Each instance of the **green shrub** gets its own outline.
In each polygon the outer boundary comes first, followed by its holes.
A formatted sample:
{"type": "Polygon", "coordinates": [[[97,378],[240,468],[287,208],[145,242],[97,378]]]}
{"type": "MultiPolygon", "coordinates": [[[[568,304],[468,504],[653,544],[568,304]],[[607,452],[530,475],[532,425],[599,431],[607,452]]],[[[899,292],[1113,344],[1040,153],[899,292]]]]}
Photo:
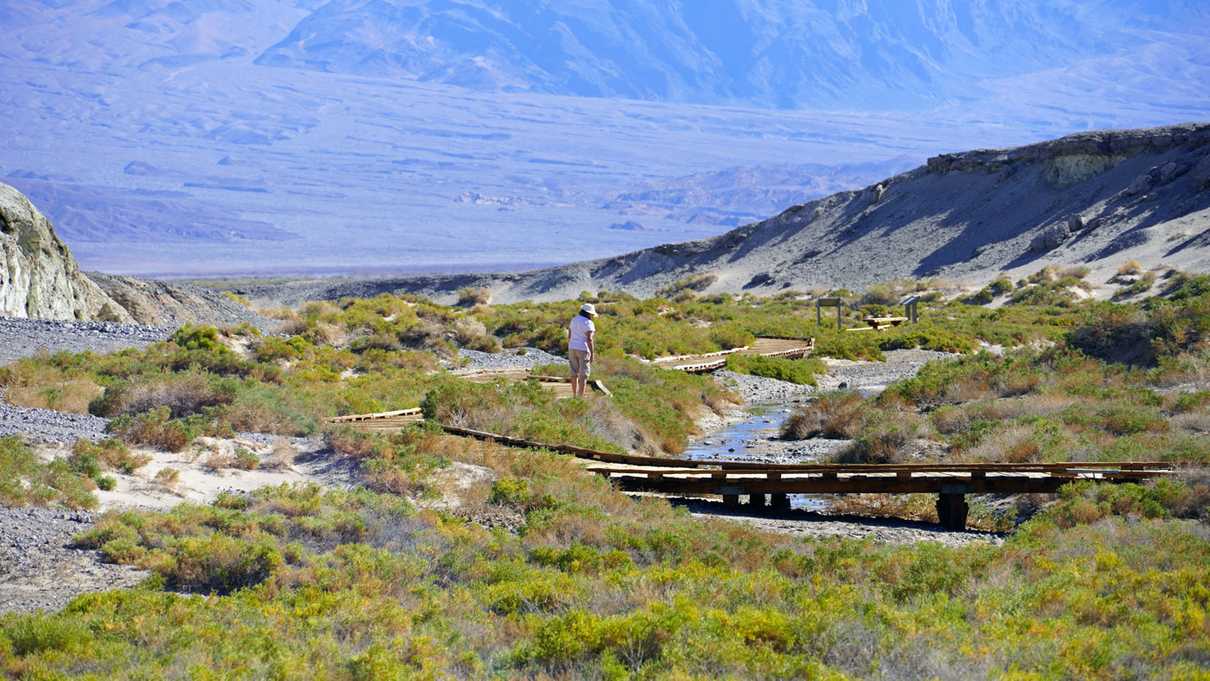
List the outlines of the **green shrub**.
{"type": "Polygon", "coordinates": [[[187,592],[227,594],[262,582],[285,563],[276,546],[267,541],[247,541],[216,534],[208,536],[184,538],[173,546],[171,559],[158,569],[167,579],[166,586],[187,592]]]}
{"type": "Polygon", "coordinates": [[[6,633],[11,643],[13,654],[20,656],[27,656],[45,652],[54,651],[65,653],[83,648],[91,637],[91,633],[86,626],[79,622],[61,618],[56,618],[48,614],[37,613],[12,624],[6,633]]]}
{"type": "Polygon", "coordinates": [[[1119,516],[1149,518],[1181,517],[1210,519],[1210,480],[1203,474],[1183,479],[1162,479],[1144,484],[1100,484],[1086,481],[1065,485],[1061,490],[1059,502],[1047,510],[1047,516],[1063,527],[1092,523],[1112,515],[1119,516]]]}
{"type": "Polygon", "coordinates": [[[791,440],[797,440],[819,437],[838,439],[849,439],[856,436],[861,427],[863,412],[867,408],[862,397],[856,391],[838,391],[826,393],[794,411],[782,426],[781,438],[791,440]]]}
{"type": "Polygon", "coordinates": [[[962,298],[962,303],[973,305],[986,305],[992,302],[997,298],[1010,293],[1014,290],[1014,286],[1011,280],[1007,277],[1002,275],[988,284],[978,291],[962,298]]]}
{"type": "Polygon", "coordinates": [[[904,462],[910,446],[920,434],[921,426],[919,417],[911,413],[875,412],[865,416],[856,439],[836,455],[835,460],[839,463],[887,464],[904,462]]]}
{"type": "Polygon", "coordinates": [[[735,372],[779,380],[802,385],[816,385],[816,375],[826,372],[826,367],[821,360],[815,358],[799,359],[792,359],[754,355],[746,355],[737,353],[727,356],[727,368],[735,372]]]}
{"type": "Polygon", "coordinates": [[[165,406],[134,416],[122,416],[110,422],[108,429],[128,444],[142,445],[172,452],[182,451],[201,433],[204,423],[196,419],[191,420],[173,419],[169,408],[165,406]]]}
{"type": "Polygon", "coordinates": [[[130,475],[151,460],[145,455],[136,455],[121,441],[110,438],[95,443],[84,439],[78,440],[73,447],[73,456],[89,457],[101,464],[107,470],[111,470],[130,475]]]}
{"type": "Polygon", "coordinates": [[[96,508],[97,500],[92,492],[93,486],[90,475],[81,475],[67,461],[60,459],[44,464],[27,445],[17,437],[0,437],[0,504],[13,506],[61,504],[70,508],[96,508]]]}

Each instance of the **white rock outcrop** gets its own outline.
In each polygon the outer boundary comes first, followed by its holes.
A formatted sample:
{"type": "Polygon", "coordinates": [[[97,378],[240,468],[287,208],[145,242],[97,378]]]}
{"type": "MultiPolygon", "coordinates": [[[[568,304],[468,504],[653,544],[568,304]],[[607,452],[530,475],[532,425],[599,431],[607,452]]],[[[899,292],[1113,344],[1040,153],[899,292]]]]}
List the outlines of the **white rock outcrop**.
{"type": "Polygon", "coordinates": [[[61,320],[130,321],[130,315],[82,273],[67,247],[56,235],[51,224],[20,191],[0,182],[0,316],[61,320]]]}

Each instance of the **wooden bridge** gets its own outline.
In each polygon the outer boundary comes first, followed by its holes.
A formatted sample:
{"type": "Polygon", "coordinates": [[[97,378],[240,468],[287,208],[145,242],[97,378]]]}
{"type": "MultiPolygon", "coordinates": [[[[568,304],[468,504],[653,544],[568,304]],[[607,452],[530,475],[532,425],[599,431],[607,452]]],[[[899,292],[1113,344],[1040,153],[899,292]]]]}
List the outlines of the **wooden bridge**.
{"type": "Polygon", "coordinates": [[[930,493],[938,495],[936,507],[941,524],[949,530],[965,529],[968,510],[964,495],[974,493],[1014,494],[1019,493],[1056,493],[1062,485],[1079,480],[1092,480],[1111,483],[1134,482],[1169,474],[1174,470],[1173,464],[1158,462],[1075,462],[1019,464],[1004,463],[902,464],[795,464],[775,465],[714,461],[715,468],[664,465],[604,464],[588,466],[588,470],[605,477],[622,490],[660,493],[672,496],[720,496],[727,505],[738,506],[742,497],[746,497],[750,506],[789,510],[791,494],[900,493],[930,493]]]}
{"type": "MultiPolygon", "coordinates": [[[[950,530],[964,530],[969,509],[964,495],[976,493],[1012,494],[1023,493],[1056,493],[1062,485],[1083,479],[1109,483],[1135,482],[1171,474],[1175,469],[1174,463],[1158,462],[969,463],[856,464],[772,464],[744,461],[700,461],[607,452],[569,445],[545,443],[443,424],[441,428],[449,434],[497,442],[506,446],[550,450],[583,459],[587,471],[604,477],[621,490],[662,494],[675,497],[721,497],[726,505],[739,506],[743,499],[752,507],[789,510],[791,494],[897,493],[929,493],[938,495],[936,507],[941,524],[950,530]]],[[[389,432],[423,421],[419,408],[385,413],[339,417],[330,421],[334,424],[344,424],[371,432],[389,432]]]]}
{"type": "Polygon", "coordinates": [[[771,337],[759,337],[752,345],[711,353],[665,357],[655,359],[651,363],[662,368],[673,369],[693,373],[707,373],[719,370],[726,366],[728,356],[736,354],[795,359],[803,358],[812,352],[815,346],[814,339],[771,337]]]}

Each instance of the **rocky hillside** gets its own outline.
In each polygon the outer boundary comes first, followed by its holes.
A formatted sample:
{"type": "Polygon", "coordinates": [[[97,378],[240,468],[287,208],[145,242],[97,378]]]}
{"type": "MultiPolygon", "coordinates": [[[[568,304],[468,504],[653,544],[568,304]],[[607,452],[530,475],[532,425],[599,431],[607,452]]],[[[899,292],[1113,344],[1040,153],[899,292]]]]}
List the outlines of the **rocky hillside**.
{"type": "Polygon", "coordinates": [[[1210,271],[1210,123],[1161,128],[1087,133],[1009,150],[980,150],[934,157],[920,167],[858,191],[843,192],[785,210],[780,215],[707,240],[661,246],[610,258],[515,275],[430,277],[356,282],[275,292],[286,297],[333,297],[403,289],[438,296],[468,286],[491,288],[495,301],[566,298],[585,290],[620,289],[647,295],[687,275],[706,273],[716,275],[707,291],[773,292],[787,288],[856,287],[897,277],[939,276],[976,282],[1003,271],[1036,269],[1047,263],[1087,263],[1094,269],[1115,267],[1130,258],[1151,266],[1161,262],[1192,271],[1210,271]]]}
{"type": "Polygon", "coordinates": [[[81,272],[67,247],[56,235],[51,224],[18,190],[0,182],[0,316],[62,320],[131,321],[130,315],[81,272]]]}
{"type": "Polygon", "coordinates": [[[0,183],[0,316],[33,319],[129,322],[158,327],[172,327],[188,322],[218,324],[245,322],[265,326],[266,322],[246,308],[216,291],[199,287],[81,272],[71,252],[56,234],[52,225],[25,196],[11,186],[0,183]]]}

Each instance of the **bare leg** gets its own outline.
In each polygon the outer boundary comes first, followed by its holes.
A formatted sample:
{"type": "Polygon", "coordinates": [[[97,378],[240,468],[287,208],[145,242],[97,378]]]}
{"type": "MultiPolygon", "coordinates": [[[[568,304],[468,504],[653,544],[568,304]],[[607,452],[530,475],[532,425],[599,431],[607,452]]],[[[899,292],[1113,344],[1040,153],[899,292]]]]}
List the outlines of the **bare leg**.
{"type": "Polygon", "coordinates": [[[583,397],[585,392],[587,376],[580,374],[575,376],[573,384],[573,393],[575,397],[583,397]]]}

